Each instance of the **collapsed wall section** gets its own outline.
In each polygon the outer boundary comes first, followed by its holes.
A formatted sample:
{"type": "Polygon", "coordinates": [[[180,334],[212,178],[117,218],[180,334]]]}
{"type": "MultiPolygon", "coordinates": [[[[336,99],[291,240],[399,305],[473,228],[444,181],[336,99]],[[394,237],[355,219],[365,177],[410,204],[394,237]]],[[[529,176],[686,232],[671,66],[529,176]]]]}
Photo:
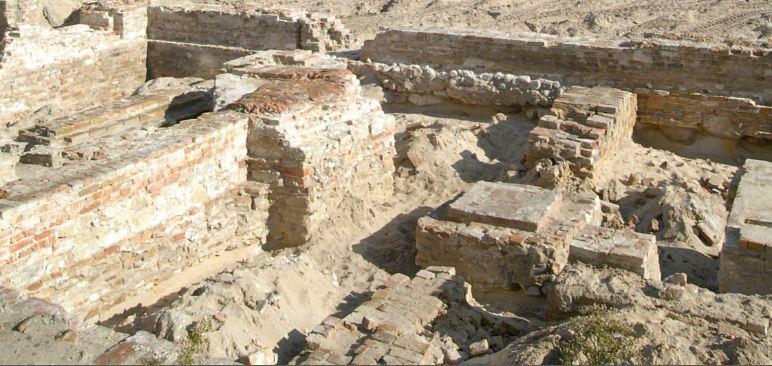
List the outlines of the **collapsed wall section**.
{"type": "Polygon", "coordinates": [[[215,95],[229,95],[228,88],[238,90],[245,95],[230,107],[250,115],[250,131],[247,143],[249,158],[249,179],[269,185],[272,204],[270,210],[268,247],[273,248],[303,245],[334,220],[358,220],[363,214],[388,200],[393,193],[394,119],[383,112],[379,103],[374,99],[363,96],[357,78],[346,69],[324,69],[285,65],[240,67],[234,71],[242,75],[218,76],[215,95]],[[239,89],[250,84],[253,91],[239,89]],[[229,79],[234,79],[237,83],[225,83],[229,79]]]}
{"type": "Polygon", "coordinates": [[[76,110],[122,98],[131,93],[144,82],[147,71],[145,63],[146,53],[145,26],[143,21],[146,11],[144,6],[111,9],[103,12],[109,19],[107,26],[98,28],[82,24],[56,29],[45,26],[22,24],[8,30],[2,44],[0,58],[0,81],[3,85],[0,91],[0,136],[12,134],[9,130],[14,128],[17,121],[42,108],[49,108],[51,116],[60,116],[76,110]]]}
{"type": "Polygon", "coordinates": [[[507,33],[492,31],[439,28],[410,28],[389,30],[366,42],[362,52],[362,59],[375,63],[428,65],[446,70],[465,69],[491,73],[499,72],[555,80],[566,86],[579,85],[590,86],[603,85],[635,91],[642,99],[639,112],[642,123],[685,128],[719,137],[737,139],[747,136],[766,139],[772,138],[768,106],[772,104],[772,73],[772,53],[771,49],[664,40],[604,40],[584,38],[568,38],[532,33],[507,33]]]}
{"type": "Polygon", "coordinates": [[[260,243],[265,230],[265,218],[249,209],[255,204],[249,198],[238,194],[239,188],[246,180],[245,166],[247,129],[247,118],[234,112],[209,113],[197,119],[159,130],[150,135],[124,141],[113,146],[114,158],[106,160],[84,160],[52,170],[34,179],[20,179],[3,187],[5,199],[0,200],[0,274],[4,285],[58,303],[84,317],[91,318],[131,297],[149,290],[158,282],[208,257],[245,244],[236,234],[254,237],[249,243],[260,243]]]}
{"type": "Polygon", "coordinates": [[[256,8],[233,10],[225,10],[221,7],[201,6],[179,7],[152,7],[148,8],[149,69],[151,78],[166,76],[196,76],[210,78],[217,75],[225,62],[263,50],[274,49],[282,50],[305,49],[325,52],[348,47],[352,40],[348,32],[335,17],[300,11],[256,8]]]}

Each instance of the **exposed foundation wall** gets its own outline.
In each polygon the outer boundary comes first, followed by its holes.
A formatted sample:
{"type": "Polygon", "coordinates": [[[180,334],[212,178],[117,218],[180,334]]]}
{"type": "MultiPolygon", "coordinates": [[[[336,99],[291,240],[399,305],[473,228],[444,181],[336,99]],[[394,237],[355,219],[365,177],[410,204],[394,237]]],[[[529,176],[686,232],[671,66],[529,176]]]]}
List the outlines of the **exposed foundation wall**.
{"type": "Polygon", "coordinates": [[[307,49],[317,51],[332,51],[348,46],[351,40],[343,25],[333,17],[324,16],[297,11],[265,9],[233,10],[225,10],[221,7],[203,6],[150,7],[148,27],[149,49],[148,58],[151,77],[171,76],[180,77],[187,76],[214,77],[220,70],[225,62],[262,50],[275,49],[283,50],[296,49],[307,49]]]}
{"type": "Polygon", "coordinates": [[[747,159],[742,169],[740,181],[727,223],[726,238],[720,256],[720,266],[718,276],[720,292],[734,292],[765,295],[772,294],[772,283],[769,279],[772,272],[772,206],[772,196],[769,191],[772,186],[772,163],[766,161],[747,159]]]}
{"type": "Polygon", "coordinates": [[[247,142],[249,180],[270,186],[269,248],[300,246],[321,234],[336,220],[356,221],[370,210],[375,210],[393,194],[395,119],[384,113],[376,99],[363,96],[358,80],[341,63],[300,50],[292,51],[267,51],[229,63],[230,73],[218,76],[215,88],[216,105],[227,105],[232,97],[236,98],[231,107],[250,115],[250,130],[247,142]],[[294,65],[276,65],[279,60],[289,61],[294,65]],[[325,68],[313,67],[325,63],[325,68]]]}
{"type": "Polygon", "coordinates": [[[378,206],[393,194],[394,120],[382,112],[376,100],[358,97],[350,99],[342,97],[337,101],[331,101],[315,107],[292,120],[278,125],[253,118],[248,141],[250,179],[271,185],[270,231],[268,240],[271,247],[298,246],[304,244],[326,227],[331,219],[350,219],[378,206]]]}
{"type": "Polygon", "coordinates": [[[466,69],[481,72],[521,75],[558,81],[564,86],[579,85],[606,85],[633,91],[640,95],[639,113],[641,122],[667,127],[685,128],[719,137],[737,139],[747,136],[768,139],[772,138],[769,110],[772,103],[772,73],[772,52],[767,48],[730,47],[725,45],[663,40],[602,40],[578,38],[568,39],[547,35],[527,33],[510,34],[492,31],[478,31],[441,28],[389,30],[366,42],[362,52],[362,59],[374,64],[397,64],[402,71],[405,65],[418,64],[428,65],[438,72],[456,69],[466,69]]]}
{"type": "Polygon", "coordinates": [[[531,33],[511,34],[493,31],[448,29],[444,28],[417,28],[382,32],[373,40],[365,43],[361,58],[384,63],[423,63],[524,74],[554,76],[571,84],[606,84],[610,86],[626,88],[651,87],[664,90],[699,92],[753,98],[761,102],[772,103],[772,91],[769,87],[772,76],[768,73],[772,66],[772,49],[733,48],[717,44],[704,44],[682,41],[641,41],[631,40],[609,41],[583,38],[565,39],[554,36],[531,33]]]}
{"type": "Polygon", "coordinates": [[[240,238],[249,238],[248,243],[260,244],[266,232],[267,204],[264,191],[239,195],[239,187],[246,181],[246,154],[247,120],[235,111],[209,114],[159,131],[147,137],[128,141],[112,148],[120,158],[98,161],[82,161],[65,166],[35,179],[21,179],[4,186],[7,196],[0,204],[0,274],[4,285],[59,303],[85,317],[92,317],[130,297],[152,288],[155,283],[205,258],[245,244],[240,238]]]}
{"type": "Polygon", "coordinates": [[[3,42],[0,58],[0,107],[0,136],[20,119],[42,108],[50,108],[52,117],[59,116],[94,105],[108,103],[131,93],[144,83],[146,75],[146,41],[144,35],[142,18],[144,7],[113,12],[113,28],[90,28],[86,25],[77,25],[59,29],[25,24],[8,32],[3,42]]]}
{"type": "Polygon", "coordinates": [[[758,104],[751,99],[716,96],[694,93],[685,93],[658,91],[647,89],[635,89],[638,95],[639,105],[638,121],[642,123],[666,127],[662,130],[667,135],[667,127],[689,129],[695,133],[702,133],[721,138],[738,139],[746,136],[762,139],[772,139],[772,107],[758,104]]]}

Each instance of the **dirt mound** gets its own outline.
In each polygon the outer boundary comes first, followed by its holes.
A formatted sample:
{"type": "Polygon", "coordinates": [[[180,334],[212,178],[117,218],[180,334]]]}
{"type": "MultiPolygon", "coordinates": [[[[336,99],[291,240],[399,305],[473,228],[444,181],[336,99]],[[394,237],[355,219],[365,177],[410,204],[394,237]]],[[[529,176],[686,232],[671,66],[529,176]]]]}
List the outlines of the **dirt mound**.
{"type": "Polygon", "coordinates": [[[566,361],[567,356],[580,356],[567,361],[588,361],[588,355],[612,356],[621,350],[629,353],[625,361],[644,364],[769,363],[770,359],[766,351],[771,337],[767,332],[771,316],[770,297],[752,296],[733,294],[717,294],[687,283],[686,276],[678,275],[666,279],[664,283],[647,281],[630,272],[616,269],[600,269],[580,264],[567,266],[547,293],[553,318],[573,317],[554,326],[526,335],[486,360],[492,364],[549,364],[566,361]],[[582,338],[579,349],[572,348],[577,337],[582,338]],[[608,330],[610,334],[597,333],[601,328],[608,330]],[[623,340],[630,345],[620,344],[623,340]]]}

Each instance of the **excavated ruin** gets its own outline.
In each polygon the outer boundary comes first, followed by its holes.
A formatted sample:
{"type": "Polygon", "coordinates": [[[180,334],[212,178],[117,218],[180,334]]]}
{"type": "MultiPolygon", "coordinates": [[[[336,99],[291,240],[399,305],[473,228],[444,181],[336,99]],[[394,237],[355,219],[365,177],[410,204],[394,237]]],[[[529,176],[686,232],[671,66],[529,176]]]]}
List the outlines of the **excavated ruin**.
{"type": "Polygon", "coordinates": [[[233,6],[107,1],[88,2],[66,17],[68,5],[35,0],[0,0],[0,297],[0,363],[169,364],[483,364],[627,363],[666,364],[771,363],[772,265],[772,49],[758,43],[740,44],[708,39],[575,37],[438,27],[392,27],[361,43],[336,17],[298,9],[244,5],[233,6]]]}

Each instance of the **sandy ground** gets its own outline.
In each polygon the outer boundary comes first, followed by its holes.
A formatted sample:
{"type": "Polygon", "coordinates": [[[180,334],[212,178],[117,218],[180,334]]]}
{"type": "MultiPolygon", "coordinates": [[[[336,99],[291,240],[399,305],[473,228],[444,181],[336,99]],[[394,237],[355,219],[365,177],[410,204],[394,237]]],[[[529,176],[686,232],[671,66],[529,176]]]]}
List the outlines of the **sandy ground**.
{"type": "Polygon", "coordinates": [[[543,0],[518,1],[498,0],[338,0],[319,1],[315,0],[273,0],[258,2],[230,0],[195,0],[199,2],[218,3],[253,3],[302,8],[313,11],[326,12],[341,17],[346,25],[363,39],[372,38],[379,29],[400,26],[437,26],[482,28],[514,32],[526,31],[575,36],[613,36],[642,35],[646,33],[707,36],[714,36],[722,38],[743,38],[747,40],[766,41],[772,36],[772,4],[766,0],[543,0]]]}
{"type": "MultiPolygon", "coordinates": [[[[772,3],[767,0],[523,0],[516,1],[504,0],[285,0],[150,0],[156,4],[195,3],[239,5],[248,4],[300,8],[337,15],[361,39],[371,39],[380,29],[401,26],[437,26],[482,28],[513,32],[540,32],[559,35],[620,37],[629,35],[660,34],[672,34],[676,36],[706,36],[727,39],[739,38],[754,42],[769,42],[772,35],[772,3]]],[[[48,18],[59,24],[81,0],[45,0],[48,18]]]]}
{"type": "MultiPolygon", "coordinates": [[[[418,218],[452,199],[478,180],[516,181],[523,176],[520,164],[528,133],[535,125],[522,113],[503,114],[483,109],[441,106],[415,108],[394,105],[385,107],[398,121],[395,194],[390,202],[366,215],[338,218],[339,225],[332,226],[306,246],[262,255],[186,288],[162,302],[122,319],[113,319],[109,325],[124,331],[146,330],[171,340],[183,340],[191,323],[211,321],[215,329],[209,334],[208,356],[237,359],[261,347],[276,349],[280,361],[287,361],[299,350],[305,333],[331,314],[346,314],[378,287],[389,273],[415,274],[415,225],[418,218]]],[[[630,142],[618,156],[614,166],[593,189],[620,205],[619,221],[608,225],[629,225],[658,236],[664,274],[686,271],[691,282],[714,289],[718,263],[715,257],[716,246],[707,246],[693,232],[697,214],[707,216],[723,228],[726,213],[724,209],[726,189],[737,167],[704,160],[686,158],[630,142]],[[643,206],[662,222],[654,231],[645,218],[631,219],[643,206]],[[704,188],[706,178],[720,187],[704,188]],[[634,182],[630,184],[629,177],[637,174],[634,182]]],[[[506,311],[538,319],[543,316],[545,301],[514,293],[474,293],[479,301],[494,311],[506,311]]]]}

